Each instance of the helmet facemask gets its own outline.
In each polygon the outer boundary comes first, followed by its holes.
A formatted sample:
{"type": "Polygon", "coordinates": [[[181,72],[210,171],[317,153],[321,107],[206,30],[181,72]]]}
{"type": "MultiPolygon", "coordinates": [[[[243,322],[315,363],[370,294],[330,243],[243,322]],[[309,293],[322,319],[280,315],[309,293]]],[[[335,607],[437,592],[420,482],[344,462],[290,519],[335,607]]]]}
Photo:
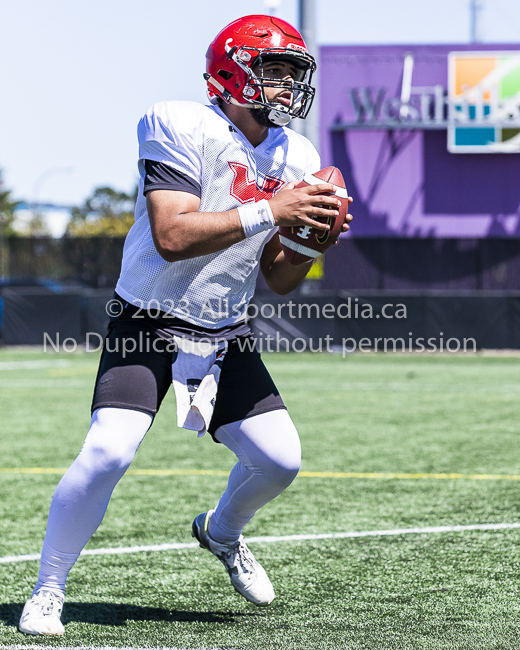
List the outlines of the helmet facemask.
{"type": "Polygon", "coordinates": [[[252,109],[263,109],[269,121],[276,126],[283,126],[289,123],[292,118],[298,117],[304,120],[310,109],[316,91],[311,85],[312,75],[316,68],[314,58],[306,53],[289,50],[285,48],[271,48],[255,49],[250,47],[242,46],[233,51],[228,52],[231,57],[249,77],[243,89],[243,97],[250,104],[252,109]],[[278,61],[290,62],[296,71],[294,79],[288,80],[272,78],[266,70],[268,64],[278,61]],[[268,99],[266,89],[279,88],[281,92],[287,93],[287,103],[268,99]]]}

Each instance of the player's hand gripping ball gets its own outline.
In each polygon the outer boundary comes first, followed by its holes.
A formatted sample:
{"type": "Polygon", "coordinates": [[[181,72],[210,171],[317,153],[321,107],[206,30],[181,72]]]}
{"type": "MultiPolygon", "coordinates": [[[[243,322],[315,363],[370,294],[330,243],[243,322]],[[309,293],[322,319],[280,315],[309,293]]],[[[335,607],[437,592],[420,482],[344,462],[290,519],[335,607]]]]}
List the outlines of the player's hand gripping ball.
{"type": "Polygon", "coordinates": [[[279,226],[279,233],[280,241],[286,260],[293,265],[302,264],[318,257],[336,242],[342,231],[342,227],[348,212],[348,193],[341,173],[338,168],[332,166],[323,169],[311,175],[307,175],[296,187],[302,187],[319,184],[325,182],[335,185],[335,192],[326,194],[336,196],[341,204],[338,209],[340,215],[336,217],[313,217],[315,220],[330,224],[330,230],[319,230],[306,225],[302,226],[279,226]]]}

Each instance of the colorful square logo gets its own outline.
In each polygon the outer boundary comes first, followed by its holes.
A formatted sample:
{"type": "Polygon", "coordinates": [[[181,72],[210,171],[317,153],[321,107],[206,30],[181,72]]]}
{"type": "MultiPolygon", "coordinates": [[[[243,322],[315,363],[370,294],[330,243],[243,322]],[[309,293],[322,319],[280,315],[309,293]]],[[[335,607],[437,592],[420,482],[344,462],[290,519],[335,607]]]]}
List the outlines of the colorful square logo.
{"type": "Polygon", "coordinates": [[[448,150],[453,153],[520,153],[520,51],[509,51],[489,52],[450,52],[448,58],[448,150]]]}

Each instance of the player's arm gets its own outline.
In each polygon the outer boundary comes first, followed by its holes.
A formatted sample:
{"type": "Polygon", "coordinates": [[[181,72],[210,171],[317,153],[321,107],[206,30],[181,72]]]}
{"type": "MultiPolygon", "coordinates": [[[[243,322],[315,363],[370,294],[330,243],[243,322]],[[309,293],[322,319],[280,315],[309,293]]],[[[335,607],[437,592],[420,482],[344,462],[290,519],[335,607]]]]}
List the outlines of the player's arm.
{"type": "Polygon", "coordinates": [[[237,209],[215,213],[199,212],[200,200],[196,195],[187,192],[168,190],[155,190],[147,193],[147,206],[153,240],[159,254],[168,262],[173,262],[205,255],[225,249],[245,238],[237,209]]]}
{"type": "MultiPolygon", "coordinates": [[[[168,262],[173,262],[205,255],[223,250],[245,238],[244,232],[238,209],[221,212],[199,212],[200,200],[197,196],[188,192],[158,189],[147,193],[147,206],[154,243],[160,255],[168,262]]],[[[317,194],[316,191],[333,191],[333,186],[325,183],[319,186],[295,188],[295,183],[290,183],[269,201],[276,225],[300,226],[306,225],[323,230],[329,229],[328,225],[316,221],[313,217],[322,216],[336,216],[338,201],[335,197],[317,194]]]]}
{"type": "MultiPolygon", "coordinates": [[[[267,284],[271,290],[280,295],[284,295],[292,291],[301,283],[308,273],[314,260],[298,265],[291,264],[286,260],[280,243],[278,233],[265,245],[260,262],[260,268],[263,276],[267,284]]],[[[350,228],[349,224],[353,217],[348,213],[342,228],[342,232],[347,232],[350,228]]],[[[349,196],[349,205],[353,201],[349,196]]]]}
{"type": "Polygon", "coordinates": [[[269,288],[274,292],[280,295],[284,295],[295,289],[302,281],[305,278],[311,267],[311,263],[306,263],[299,265],[291,265],[286,261],[277,233],[272,238],[265,246],[260,261],[260,269],[265,280],[269,288]]]}

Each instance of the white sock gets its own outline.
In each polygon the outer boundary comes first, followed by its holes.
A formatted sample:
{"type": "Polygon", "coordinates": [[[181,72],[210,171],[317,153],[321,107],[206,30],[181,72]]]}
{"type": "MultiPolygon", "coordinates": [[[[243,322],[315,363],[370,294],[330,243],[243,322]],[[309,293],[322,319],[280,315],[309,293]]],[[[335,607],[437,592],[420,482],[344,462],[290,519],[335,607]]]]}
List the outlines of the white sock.
{"type": "Polygon", "coordinates": [[[79,553],[66,554],[58,551],[49,546],[45,540],[42,550],[38,580],[32,594],[33,596],[39,589],[44,588],[64,597],[65,593],[65,584],[66,578],[70,570],[77,560],[79,553]]]}
{"type": "Polygon", "coordinates": [[[130,464],[152,421],[152,417],[142,412],[127,409],[101,408],[93,414],[90,428],[80,453],[62,478],[56,489],[50,507],[46,535],[43,546],[38,580],[35,590],[43,588],[64,594],[67,575],[84,547],[103,519],[112,491],[130,464]]]}

